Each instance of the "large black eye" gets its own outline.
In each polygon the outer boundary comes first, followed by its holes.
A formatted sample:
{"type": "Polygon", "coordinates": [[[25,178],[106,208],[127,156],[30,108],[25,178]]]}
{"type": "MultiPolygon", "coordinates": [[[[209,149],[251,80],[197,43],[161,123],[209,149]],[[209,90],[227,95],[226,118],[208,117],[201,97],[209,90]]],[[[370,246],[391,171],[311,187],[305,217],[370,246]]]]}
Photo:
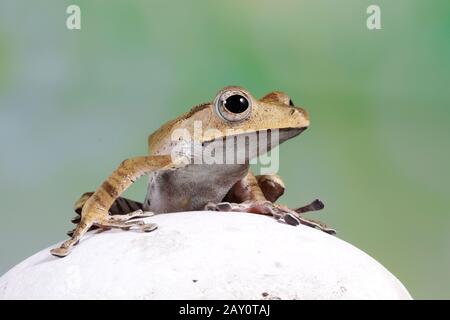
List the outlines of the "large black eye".
{"type": "Polygon", "coordinates": [[[224,107],[229,111],[233,113],[241,113],[247,110],[249,106],[249,104],[248,100],[244,96],[235,94],[229,97],[224,101],[224,107]]]}
{"type": "Polygon", "coordinates": [[[215,101],[215,105],[216,111],[221,118],[227,121],[232,122],[237,122],[242,121],[249,117],[251,113],[252,107],[252,98],[246,91],[241,88],[237,87],[229,87],[224,89],[216,96],[215,101]]]}
{"type": "Polygon", "coordinates": [[[289,105],[293,107],[295,106],[291,98],[289,101],[289,105]]]}

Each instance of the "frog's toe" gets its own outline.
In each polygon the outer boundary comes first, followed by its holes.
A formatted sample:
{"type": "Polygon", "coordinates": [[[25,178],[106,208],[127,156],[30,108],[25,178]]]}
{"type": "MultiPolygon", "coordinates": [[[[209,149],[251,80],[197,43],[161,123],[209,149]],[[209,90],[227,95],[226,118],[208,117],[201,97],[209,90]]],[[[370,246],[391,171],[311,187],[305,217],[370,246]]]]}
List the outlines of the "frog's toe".
{"type": "Polygon", "coordinates": [[[158,227],[159,226],[155,223],[148,223],[143,226],[142,227],[142,231],[146,232],[150,232],[156,230],[158,227]]]}
{"type": "Polygon", "coordinates": [[[64,257],[68,255],[70,253],[70,249],[66,248],[58,247],[60,248],[55,248],[50,251],[52,255],[59,257],[64,257]]]}
{"type": "Polygon", "coordinates": [[[232,211],[233,207],[231,203],[227,202],[221,202],[223,203],[218,203],[217,206],[216,206],[219,211],[232,211]]]}
{"type": "Polygon", "coordinates": [[[311,202],[311,203],[293,210],[296,212],[299,213],[311,212],[314,211],[318,211],[324,209],[324,204],[321,200],[317,199],[311,202]]]}
{"type": "Polygon", "coordinates": [[[212,202],[208,202],[204,207],[204,210],[215,211],[217,211],[217,204],[212,202]]]}
{"type": "Polygon", "coordinates": [[[218,211],[232,211],[233,207],[231,203],[227,202],[215,203],[209,202],[211,203],[206,204],[204,208],[205,210],[218,211]]]}
{"type": "Polygon", "coordinates": [[[288,213],[283,217],[284,222],[290,225],[296,226],[300,224],[301,223],[299,219],[292,214],[288,213]]]}

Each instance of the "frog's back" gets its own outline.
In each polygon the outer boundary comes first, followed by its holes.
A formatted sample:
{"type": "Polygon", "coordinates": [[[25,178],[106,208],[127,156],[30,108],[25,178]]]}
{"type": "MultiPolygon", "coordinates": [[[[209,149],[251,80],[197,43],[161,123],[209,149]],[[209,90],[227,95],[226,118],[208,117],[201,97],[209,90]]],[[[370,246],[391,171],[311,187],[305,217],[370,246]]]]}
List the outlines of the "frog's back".
{"type": "Polygon", "coordinates": [[[211,103],[204,103],[194,107],[189,111],[174,119],[166,123],[148,137],[148,146],[149,154],[152,155],[170,154],[172,148],[176,145],[177,141],[172,141],[172,133],[178,128],[182,128],[192,130],[194,121],[204,121],[204,124],[208,122],[211,116],[211,103]],[[195,119],[191,116],[196,115],[195,119]]]}

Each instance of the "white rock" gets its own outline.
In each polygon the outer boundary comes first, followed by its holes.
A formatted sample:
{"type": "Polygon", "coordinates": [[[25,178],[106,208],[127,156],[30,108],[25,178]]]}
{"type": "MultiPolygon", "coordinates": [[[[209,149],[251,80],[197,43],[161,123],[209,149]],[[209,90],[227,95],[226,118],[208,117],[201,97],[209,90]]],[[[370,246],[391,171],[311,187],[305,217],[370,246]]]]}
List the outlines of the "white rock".
{"type": "Polygon", "coordinates": [[[412,299],[400,281],[375,260],[360,250],[334,236],[303,226],[294,227],[277,222],[270,217],[243,213],[197,212],[185,212],[155,216],[149,219],[159,224],[159,229],[150,233],[115,230],[103,232],[90,232],[66,259],[50,256],[48,248],[23,261],[0,278],[0,299],[263,299],[265,294],[267,298],[294,299],[412,299]]]}

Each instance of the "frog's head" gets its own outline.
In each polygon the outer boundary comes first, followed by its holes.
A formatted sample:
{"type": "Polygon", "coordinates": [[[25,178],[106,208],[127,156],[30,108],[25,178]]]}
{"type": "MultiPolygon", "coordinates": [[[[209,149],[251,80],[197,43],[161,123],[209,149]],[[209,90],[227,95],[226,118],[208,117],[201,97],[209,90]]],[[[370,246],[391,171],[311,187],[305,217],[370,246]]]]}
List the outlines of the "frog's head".
{"type": "Polygon", "coordinates": [[[295,106],[293,102],[287,94],[279,91],[270,92],[260,99],[255,98],[246,90],[240,87],[227,87],[220,91],[216,96],[213,104],[216,118],[213,125],[217,127],[221,130],[230,128],[243,130],[247,132],[255,131],[280,130],[280,140],[283,136],[282,142],[304,131],[309,125],[309,118],[305,110],[295,106]]]}
{"type": "MultiPolygon", "coordinates": [[[[179,134],[182,130],[192,139],[204,146],[209,145],[212,141],[216,142],[228,138],[253,135],[258,141],[264,133],[269,140],[267,150],[303,132],[309,125],[309,119],[306,111],[295,105],[287,94],[277,91],[269,93],[260,99],[255,98],[245,89],[235,86],[223,88],[217,95],[212,102],[203,104],[193,108],[191,111],[168,123],[150,136],[150,148],[157,153],[167,153],[176,145],[183,142],[186,138],[180,138],[179,134]],[[271,137],[277,135],[275,143],[271,137]]],[[[255,156],[261,154],[258,150],[258,143],[249,146],[251,153],[255,156]]]]}

